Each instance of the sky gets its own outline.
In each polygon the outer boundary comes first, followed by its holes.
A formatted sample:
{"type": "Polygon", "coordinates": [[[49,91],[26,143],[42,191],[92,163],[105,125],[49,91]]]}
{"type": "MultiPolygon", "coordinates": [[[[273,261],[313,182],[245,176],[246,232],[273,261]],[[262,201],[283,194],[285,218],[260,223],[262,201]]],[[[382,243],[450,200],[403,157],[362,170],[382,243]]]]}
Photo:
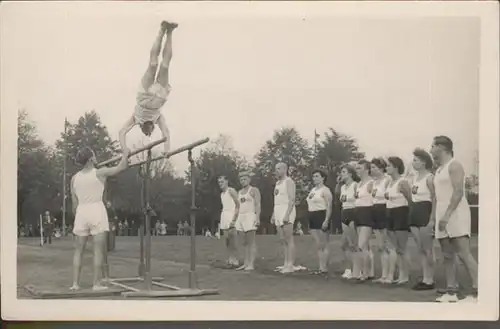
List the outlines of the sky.
{"type": "MultiPolygon", "coordinates": [[[[233,18],[212,12],[202,15],[200,7],[190,13],[185,10],[178,14],[167,5],[158,4],[139,7],[121,5],[120,10],[99,10],[89,5],[66,5],[57,11],[47,6],[31,10],[19,10],[2,21],[13,33],[2,35],[2,69],[8,78],[9,111],[25,108],[37,126],[40,137],[50,144],[60,137],[65,116],[73,123],[88,110],[96,111],[114,139],[118,138],[118,130],[133,111],[137,88],[148,63],[149,52],[162,19],[172,19],[180,24],[173,37],[173,57],[170,71],[171,95],[163,110],[171,133],[171,145],[175,148],[205,137],[214,138],[221,134],[230,136],[235,149],[250,160],[280,126],[293,126],[312,143],[315,129],[321,134],[330,127],[355,138],[368,157],[396,155],[410,162],[414,147],[429,148],[434,135],[448,135],[454,141],[456,157],[463,163],[467,172],[474,172],[478,147],[479,103],[479,21],[469,18],[394,18],[290,14],[274,17],[257,13],[233,18]]],[[[187,162],[183,155],[171,160],[178,174],[186,170],[187,162]]],[[[137,128],[130,133],[128,144],[137,144],[145,142],[137,128]]],[[[154,138],[161,136],[157,128],[154,138]]]]}

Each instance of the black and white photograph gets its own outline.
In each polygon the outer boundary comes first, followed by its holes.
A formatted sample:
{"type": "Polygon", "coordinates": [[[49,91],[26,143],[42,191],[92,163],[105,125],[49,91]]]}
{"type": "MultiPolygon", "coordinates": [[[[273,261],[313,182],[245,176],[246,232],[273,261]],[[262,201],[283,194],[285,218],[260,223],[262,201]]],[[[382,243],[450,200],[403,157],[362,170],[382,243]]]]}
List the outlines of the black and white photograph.
{"type": "Polygon", "coordinates": [[[2,318],[17,320],[273,320],[498,320],[499,263],[498,2],[488,2],[195,2],[46,2],[8,2],[1,6],[1,251],[2,318]]]}

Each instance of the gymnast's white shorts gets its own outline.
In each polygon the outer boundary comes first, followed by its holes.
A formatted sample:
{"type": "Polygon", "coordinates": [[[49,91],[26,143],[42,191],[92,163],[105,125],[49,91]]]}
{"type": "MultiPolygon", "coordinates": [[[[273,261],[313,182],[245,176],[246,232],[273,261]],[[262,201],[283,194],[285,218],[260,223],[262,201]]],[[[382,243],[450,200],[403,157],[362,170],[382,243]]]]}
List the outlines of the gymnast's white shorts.
{"type": "Polygon", "coordinates": [[[107,213],[105,206],[102,202],[96,202],[98,203],[81,204],[77,207],[74,225],[73,233],[78,236],[87,236],[91,235],[94,236],[101,233],[109,231],[109,225],[107,213]]]}
{"type": "MultiPolygon", "coordinates": [[[[288,208],[288,205],[275,205],[274,210],[275,226],[280,227],[284,225],[283,220],[286,212],[288,208]]],[[[295,222],[296,215],[296,211],[295,206],[294,206],[289,216],[289,223],[292,224],[295,222]]]]}
{"type": "Polygon", "coordinates": [[[257,217],[255,213],[240,213],[238,217],[236,225],[235,225],[237,230],[243,232],[247,232],[256,230],[257,228],[256,221],[257,223],[257,217]]]}
{"type": "Polygon", "coordinates": [[[220,227],[221,230],[226,230],[230,228],[230,225],[234,217],[234,210],[230,211],[223,211],[221,212],[220,227]]]}
{"type": "Polygon", "coordinates": [[[445,202],[443,203],[436,203],[436,210],[435,235],[436,239],[450,238],[454,238],[467,236],[470,237],[471,233],[471,220],[470,209],[466,202],[461,202],[457,208],[452,214],[444,231],[439,231],[439,222],[446,212],[449,202],[445,202]]]}

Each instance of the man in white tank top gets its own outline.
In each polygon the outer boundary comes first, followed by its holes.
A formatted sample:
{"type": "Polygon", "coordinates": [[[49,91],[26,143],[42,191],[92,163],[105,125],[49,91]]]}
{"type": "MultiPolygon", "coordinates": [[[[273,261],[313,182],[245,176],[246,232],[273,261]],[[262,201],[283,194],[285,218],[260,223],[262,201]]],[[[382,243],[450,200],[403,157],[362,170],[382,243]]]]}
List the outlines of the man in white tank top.
{"type": "Polygon", "coordinates": [[[126,122],[120,131],[119,136],[120,145],[123,150],[127,149],[126,140],[126,135],[135,125],[139,125],[142,131],[146,136],[150,136],[154,129],[154,125],[157,123],[163,135],[167,140],[164,145],[164,150],[166,154],[169,150],[170,146],[170,138],[165,119],[160,110],[166,102],[171,90],[169,82],[169,67],[172,56],[172,32],[179,25],[176,23],[163,21],[150,53],[150,58],[148,67],[142,79],[136,99],[137,103],[133,114],[126,122]],[[166,39],[163,51],[161,64],[157,75],[158,63],[158,59],[165,34],[166,34],[166,39]]]}
{"type": "Polygon", "coordinates": [[[453,158],[453,142],[447,136],[436,136],[432,144],[431,153],[438,166],[434,177],[435,197],[435,236],[439,240],[443,253],[448,292],[439,298],[439,302],[457,302],[455,261],[456,255],[461,259],[471,278],[474,292],[463,301],[476,301],[477,287],[477,277],[478,273],[477,262],[472,255],[470,249],[471,219],[469,206],[465,196],[465,173],[462,164],[453,158]]]}
{"type": "Polygon", "coordinates": [[[260,224],[261,202],[261,197],[259,189],[250,185],[250,173],[246,171],[239,173],[239,178],[242,188],[238,193],[238,199],[240,204],[238,217],[236,226],[238,231],[242,232],[243,236],[243,244],[245,252],[245,257],[244,264],[236,270],[241,270],[250,271],[254,269],[254,263],[257,249],[255,235],[256,237],[256,230],[260,224]]]}
{"type": "Polygon", "coordinates": [[[296,188],[295,183],[288,175],[288,166],[284,163],[281,162],[276,165],[276,173],[278,180],[275,187],[274,194],[274,211],[271,219],[271,223],[276,225],[277,230],[284,248],[284,263],[283,268],[279,268],[281,273],[290,273],[295,271],[294,263],[295,259],[295,250],[293,230],[296,215],[295,202],[295,196],[296,188]]]}
{"type": "Polygon", "coordinates": [[[218,184],[221,189],[221,198],[222,208],[219,228],[223,231],[224,240],[228,251],[228,258],[227,265],[232,268],[239,266],[239,263],[237,253],[237,233],[235,227],[239,211],[240,204],[238,198],[238,194],[235,189],[229,186],[227,177],[223,176],[219,176],[217,180],[218,184]]]}
{"type": "Polygon", "coordinates": [[[78,290],[80,278],[82,256],[89,236],[92,235],[94,238],[93,244],[94,250],[94,271],[93,290],[102,290],[108,287],[101,285],[101,276],[104,260],[104,249],[106,245],[107,234],[109,227],[107,212],[103,202],[103,195],[106,179],[119,173],[128,167],[128,151],[124,151],[121,162],[115,167],[105,167],[98,169],[95,168],[96,160],[94,152],[89,147],[85,147],[79,151],[76,157],[79,164],[83,165],[83,169],[77,173],[72,177],[71,184],[72,208],[75,215],[75,219],[73,233],[76,237],[76,246],[73,261],[73,266],[74,272],[72,290],[78,290]]]}

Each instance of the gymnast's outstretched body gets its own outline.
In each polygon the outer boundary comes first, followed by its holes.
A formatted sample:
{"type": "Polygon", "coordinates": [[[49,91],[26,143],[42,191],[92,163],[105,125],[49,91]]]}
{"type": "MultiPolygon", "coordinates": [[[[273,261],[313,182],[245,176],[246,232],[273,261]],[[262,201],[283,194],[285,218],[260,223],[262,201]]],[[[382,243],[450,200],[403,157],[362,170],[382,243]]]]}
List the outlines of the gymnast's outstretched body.
{"type": "Polygon", "coordinates": [[[123,151],[127,149],[126,142],[126,135],[135,125],[139,125],[142,131],[146,136],[150,136],[154,129],[154,125],[157,123],[163,135],[167,139],[164,145],[165,154],[169,151],[170,145],[169,131],[164,118],[160,111],[163,106],[166,102],[171,90],[169,82],[169,67],[172,56],[172,32],[179,25],[176,23],[163,21],[150,53],[150,58],[148,67],[142,79],[136,99],[137,103],[133,114],[126,122],[120,131],[119,136],[120,145],[123,151]],[[162,60],[158,68],[158,58],[160,54],[163,38],[166,33],[166,39],[162,55],[162,60]]]}

